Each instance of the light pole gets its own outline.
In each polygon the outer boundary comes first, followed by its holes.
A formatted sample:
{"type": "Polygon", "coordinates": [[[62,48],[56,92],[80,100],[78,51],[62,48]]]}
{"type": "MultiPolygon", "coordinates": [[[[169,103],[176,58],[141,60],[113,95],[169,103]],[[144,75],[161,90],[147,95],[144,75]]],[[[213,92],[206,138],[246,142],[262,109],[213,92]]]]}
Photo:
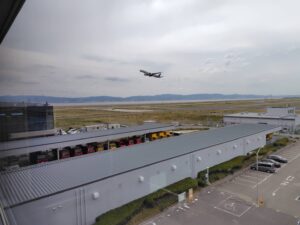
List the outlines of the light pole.
{"type": "Polygon", "coordinates": [[[259,208],[259,195],[258,184],[259,180],[258,175],[258,157],[260,150],[265,146],[261,146],[263,147],[260,147],[256,153],[256,166],[257,180],[257,185],[256,183],[257,191],[257,205],[259,208]]]}
{"type": "Polygon", "coordinates": [[[206,179],[208,179],[206,181],[208,185],[210,184],[209,179],[209,167],[207,167],[206,179]]]}

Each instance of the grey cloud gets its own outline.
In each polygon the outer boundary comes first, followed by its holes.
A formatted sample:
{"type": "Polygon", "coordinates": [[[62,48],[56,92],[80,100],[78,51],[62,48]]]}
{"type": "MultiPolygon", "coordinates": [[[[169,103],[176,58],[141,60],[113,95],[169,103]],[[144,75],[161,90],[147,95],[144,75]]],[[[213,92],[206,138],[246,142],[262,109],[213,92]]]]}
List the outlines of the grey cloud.
{"type": "Polygon", "coordinates": [[[40,75],[47,74],[45,75],[52,74],[53,74],[59,71],[60,70],[58,66],[56,66],[49,64],[38,64],[34,63],[34,64],[26,66],[25,68],[21,68],[21,71],[26,71],[32,73],[36,73],[40,75]]]}
{"type": "Polygon", "coordinates": [[[230,60],[229,60],[225,62],[225,66],[230,66],[231,62],[230,60]]]}
{"type": "Polygon", "coordinates": [[[105,64],[113,64],[122,65],[135,66],[143,68],[145,67],[151,70],[151,69],[158,70],[165,70],[173,65],[171,64],[173,63],[166,63],[152,60],[144,59],[140,59],[126,60],[128,61],[123,60],[115,59],[99,56],[87,54],[81,56],[82,58],[87,60],[105,64]]]}
{"type": "Polygon", "coordinates": [[[110,63],[123,64],[128,62],[126,62],[121,60],[113,59],[105,57],[93,55],[91,55],[85,54],[87,55],[82,55],[82,58],[87,60],[101,63],[110,63]]]}
{"type": "Polygon", "coordinates": [[[38,69],[46,69],[50,70],[57,69],[57,66],[56,66],[49,64],[34,64],[30,67],[38,69]]]}
{"type": "Polygon", "coordinates": [[[114,82],[129,82],[130,80],[131,79],[117,77],[111,76],[107,76],[109,77],[105,77],[104,80],[114,82]]]}
{"type": "Polygon", "coordinates": [[[1,86],[4,85],[9,84],[16,85],[16,86],[21,84],[30,85],[36,85],[40,83],[36,81],[29,79],[31,80],[26,80],[26,79],[16,75],[7,75],[2,74],[1,76],[0,74],[0,82],[1,86]]]}
{"type": "Polygon", "coordinates": [[[89,79],[87,80],[93,79],[97,79],[97,77],[93,75],[85,74],[87,75],[79,75],[75,77],[78,79],[89,79]]]}
{"type": "Polygon", "coordinates": [[[207,0],[114,0],[110,1],[88,0],[84,2],[77,0],[70,1],[64,0],[43,1],[32,0],[25,3],[0,48],[0,74],[16,74],[12,77],[8,76],[0,78],[1,82],[15,84],[15,88],[10,88],[8,94],[16,93],[20,84],[28,84],[27,89],[32,93],[40,94],[40,90],[46,90],[49,94],[64,93],[75,96],[99,94],[99,86],[93,79],[107,81],[109,85],[101,88],[101,94],[108,94],[112,89],[117,96],[129,92],[134,95],[173,92],[183,93],[188,91],[192,93],[204,90],[208,92],[224,91],[228,92],[249,91],[258,92],[259,90],[248,84],[257,80],[260,74],[272,74],[277,79],[269,79],[268,84],[274,90],[274,94],[287,92],[292,93],[299,92],[299,88],[292,85],[300,83],[300,68],[298,64],[300,53],[300,38],[299,1],[277,0],[275,5],[271,0],[254,0],[250,1],[220,0],[211,1],[207,0]],[[162,71],[166,75],[164,80],[146,79],[137,75],[139,69],[154,71],[162,71]],[[274,88],[281,83],[289,83],[291,88],[274,88]],[[293,84],[287,81],[285,77],[294,73],[293,84]],[[10,54],[4,54],[9,48],[15,50],[10,54]],[[39,88],[29,86],[39,81],[39,88]],[[89,88],[81,88],[82,82],[88,84],[89,88]],[[226,70],[226,76],[220,76],[226,70]],[[274,74],[274,70],[281,74],[274,74]],[[137,80],[139,85],[134,84],[137,80]],[[21,52],[18,56],[17,51],[21,52]]]}
{"type": "Polygon", "coordinates": [[[21,78],[16,76],[10,75],[2,75],[4,74],[0,75],[0,83],[11,82],[11,83],[15,82],[19,82],[21,79],[21,78]]]}

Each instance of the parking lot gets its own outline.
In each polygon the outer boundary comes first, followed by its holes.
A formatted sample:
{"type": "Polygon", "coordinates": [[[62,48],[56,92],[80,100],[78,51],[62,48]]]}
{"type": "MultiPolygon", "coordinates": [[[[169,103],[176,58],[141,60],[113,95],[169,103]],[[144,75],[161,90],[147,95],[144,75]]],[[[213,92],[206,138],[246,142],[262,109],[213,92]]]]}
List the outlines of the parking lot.
{"type": "Polygon", "coordinates": [[[256,224],[257,225],[283,225],[296,225],[300,224],[300,140],[296,143],[288,146],[275,153],[288,159],[288,163],[283,165],[273,174],[247,169],[237,175],[223,182],[207,187],[195,196],[193,201],[188,203],[179,203],[156,216],[142,223],[141,225],[181,225],[185,224],[194,225],[213,225],[218,224],[227,225],[231,224],[250,225],[256,224]],[[261,206],[257,208],[257,196],[259,196],[261,206]]]}
{"type": "Polygon", "coordinates": [[[140,225],[182,225],[186,224],[193,225],[219,225],[217,224],[228,225],[236,224],[245,225],[297,225],[297,219],[289,215],[266,208],[258,208],[252,203],[244,200],[236,196],[226,192],[220,191],[217,188],[209,187],[198,193],[193,201],[189,203],[180,203],[168,209],[159,215],[144,222],[140,225]]]}
{"type": "Polygon", "coordinates": [[[276,172],[273,174],[247,169],[242,173],[236,176],[224,183],[217,186],[218,190],[233,193],[243,199],[256,203],[258,198],[263,207],[271,208],[278,212],[283,212],[295,217],[296,218],[300,218],[300,197],[298,201],[300,194],[300,142],[298,142],[285,148],[280,150],[277,154],[287,158],[289,162],[286,164],[282,164],[281,168],[276,169],[276,172]]]}

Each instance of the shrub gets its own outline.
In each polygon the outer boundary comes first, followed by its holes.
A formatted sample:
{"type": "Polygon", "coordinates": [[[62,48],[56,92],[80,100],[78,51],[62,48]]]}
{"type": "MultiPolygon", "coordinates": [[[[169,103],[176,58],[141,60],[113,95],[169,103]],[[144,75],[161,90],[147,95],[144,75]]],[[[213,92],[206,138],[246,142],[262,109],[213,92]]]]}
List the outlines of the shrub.
{"type": "Polygon", "coordinates": [[[150,196],[149,196],[145,198],[144,202],[143,202],[145,207],[150,208],[156,207],[154,206],[156,205],[154,199],[150,196]]]}
{"type": "MultiPolygon", "coordinates": [[[[151,208],[158,206],[161,211],[173,204],[177,201],[177,196],[174,195],[164,190],[159,190],[142,198],[129,203],[125,205],[115,209],[109,211],[103,214],[96,218],[96,222],[95,225],[123,225],[127,224],[130,219],[142,210],[144,207],[151,208]]],[[[191,178],[187,178],[171,185],[165,188],[171,192],[179,194],[191,188],[196,188],[198,185],[198,181],[191,178]]]]}
{"type": "Polygon", "coordinates": [[[135,215],[141,211],[143,203],[143,198],[142,198],[129,203],[125,205],[105,213],[96,218],[96,222],[95,225],[109,225],[107,224],[114,225],[124,225],[135,215]]]}

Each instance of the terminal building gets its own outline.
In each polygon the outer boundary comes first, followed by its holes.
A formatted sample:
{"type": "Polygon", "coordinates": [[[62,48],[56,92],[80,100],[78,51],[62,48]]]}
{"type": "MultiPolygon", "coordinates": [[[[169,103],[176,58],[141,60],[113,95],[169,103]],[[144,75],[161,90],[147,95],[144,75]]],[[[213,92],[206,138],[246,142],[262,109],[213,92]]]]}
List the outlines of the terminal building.
{"type": "Polygon", "coordinates": [[[288,133],[295,133],[300,131],[300,117],[296,114],[295,107],[268,107],[266,113],[251,113],[247,112],[225,115],[224,116],[223,121],[225,125],[240,124],[268,124],[282,127],[282,131],[288,133]]]}
{"type": "Polygon", "coordinates": [[[254,150],[266,144],[266,136],[271,133],[279,131],[281,127],[263,124],[240,124],[206,131],[192,133],[180,136],[176,136],[130,146],[114,151],[104,151],[40,164],[0,173],[0,201],[3,214],[3,221],[8,221],[12,225],[22,224],[24,225],[41,224],[54,225],[58,224],[71,225],[90,225],[95,223],[95,218],[104,213],[188,177],[196,178],[198,173],[203,170],[254,150]]]}
{"type": "Polygon", "coordinates": [[[18,103],[14,103],[0,102],[0,141],[4,141],[18,139],[46,136],[53,135],[57,132],[54,127],[54,121],[53,106],[46,104],[18,103]]]}

